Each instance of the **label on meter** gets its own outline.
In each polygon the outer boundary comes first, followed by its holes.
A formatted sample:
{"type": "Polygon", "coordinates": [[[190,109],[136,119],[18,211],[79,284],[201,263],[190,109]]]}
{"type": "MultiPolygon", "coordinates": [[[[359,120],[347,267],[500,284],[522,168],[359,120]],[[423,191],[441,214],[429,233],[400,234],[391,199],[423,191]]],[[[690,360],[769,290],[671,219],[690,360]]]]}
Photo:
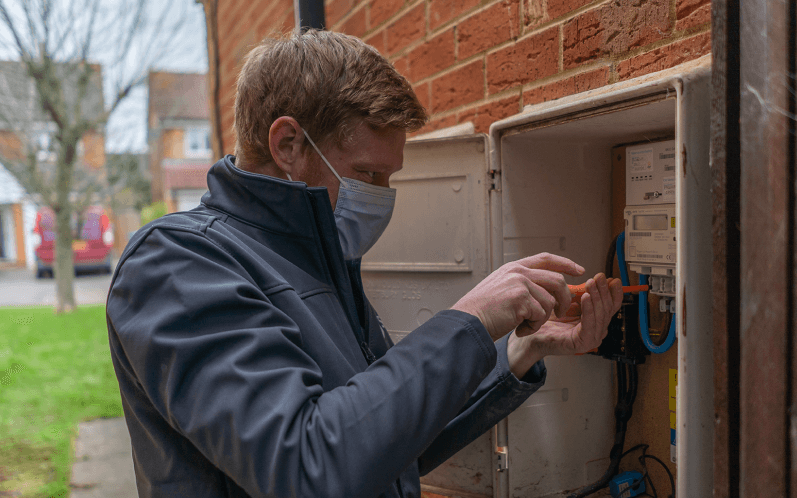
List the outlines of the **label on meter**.
{"type": "Polygon", "coordinates": [[[675,264],[676,260],[675,204],[667,205],[635,206],[628,207],[624,210],[625,228],[626,261],[656,266],[661,265],[669,266],[675,264]]]}
{"type": "Polygon", "coordinates": [[[629,146],[626,151],[626,205],[657,205],[675,203],[676,178],[675,173],[676,165],[675,140],[669,140],[640,145],[629,146]]]}

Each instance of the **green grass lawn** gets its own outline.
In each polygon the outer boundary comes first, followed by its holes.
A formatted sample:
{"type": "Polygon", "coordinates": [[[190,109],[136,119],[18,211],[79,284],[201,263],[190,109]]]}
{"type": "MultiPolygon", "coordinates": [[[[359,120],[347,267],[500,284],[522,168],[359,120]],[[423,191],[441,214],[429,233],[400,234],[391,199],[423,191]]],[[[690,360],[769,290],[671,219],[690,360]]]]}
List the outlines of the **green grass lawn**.
{"type": "Polygon", "coordinates": [[[83,306],[73,313],[55,316],[52,307],[0,308],[0,497],[6,492],[17,492],[11,496],[36,497],[69,496],[69,483],[73,453],[73,443],[79,422],[100,417],[117,417],[123,414],[118,387],[110,357],[104,310],[104,306],[83,306]]]}

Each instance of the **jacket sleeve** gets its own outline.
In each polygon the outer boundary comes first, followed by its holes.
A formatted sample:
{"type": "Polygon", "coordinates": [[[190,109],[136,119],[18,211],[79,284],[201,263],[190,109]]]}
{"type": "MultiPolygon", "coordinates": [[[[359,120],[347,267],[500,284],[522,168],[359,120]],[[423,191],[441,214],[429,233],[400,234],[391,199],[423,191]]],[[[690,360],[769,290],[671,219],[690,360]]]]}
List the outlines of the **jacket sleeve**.
{"type": "Polygon", "coordinates": [[[507,353],[507,335],[495,343],[498,356],[496,366],[481,383],[459,413],[434,440],[419,458],[419,473],[424,476],[473,441],[515,410],[544,384],[547,372],[543,360],[535,363],[522,379],[518,379],[509,369],[507,353]]]}
{"type": "Polygon", "coordinates": [[[302,348],[303,335],[289,315],[273,304],[276,293],[293,291],[288,287],[262,289],[231,255],[197,231],[154,229],[130,252],[124,256],[111,285],[107,306],[110,333],[116,334],[126,361],[156,412],[251,496],[372,497],[387,489],[460,411],[496,363],[496,349],[484,329],[474,325],[472,316],[451,310],[438,314],[364,371],[353,376],[346,385],[324,392],[320,368],[302,348]]]}

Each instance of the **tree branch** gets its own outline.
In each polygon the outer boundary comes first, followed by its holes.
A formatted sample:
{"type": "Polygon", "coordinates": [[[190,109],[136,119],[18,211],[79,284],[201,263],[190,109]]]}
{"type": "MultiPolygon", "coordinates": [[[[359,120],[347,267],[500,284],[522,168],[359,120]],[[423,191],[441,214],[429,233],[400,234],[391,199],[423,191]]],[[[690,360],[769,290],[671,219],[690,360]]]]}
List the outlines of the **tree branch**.
{"type": "Polygon", "coordinates": [[[16,27],[9,14],[4,0],[0,0],[0,17],[2,17],[3,21],[13,36],[16,46],[22,60],[24,60],[32,58],[31,52],[26,49],[20,35],[16,27]]]}

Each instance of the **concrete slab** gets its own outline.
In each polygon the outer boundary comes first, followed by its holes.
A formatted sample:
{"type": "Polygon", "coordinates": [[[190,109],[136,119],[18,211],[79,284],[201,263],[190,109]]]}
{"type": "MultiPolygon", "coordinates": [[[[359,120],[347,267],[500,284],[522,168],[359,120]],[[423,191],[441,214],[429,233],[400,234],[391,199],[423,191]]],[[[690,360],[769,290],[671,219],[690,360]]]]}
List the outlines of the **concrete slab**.
{"type": "Polygon", "coordinates": [[[80,424],[75,447],[75,462],[73,466],[71,482],[72,490],[70,497],[75,498],[138,498],[133,465],[130,437],[123,417],[113,419],[99,419],[80,424]]]}

